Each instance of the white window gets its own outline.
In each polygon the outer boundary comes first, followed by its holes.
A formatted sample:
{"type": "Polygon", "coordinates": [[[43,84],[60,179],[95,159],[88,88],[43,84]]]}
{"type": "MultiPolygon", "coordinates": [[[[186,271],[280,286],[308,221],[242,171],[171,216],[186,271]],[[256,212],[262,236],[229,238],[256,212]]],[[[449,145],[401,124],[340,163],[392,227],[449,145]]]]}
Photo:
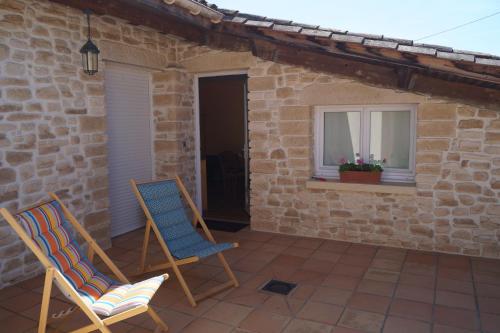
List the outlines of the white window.
{"type": "Polygon", "coordinates": [[[412,105],[378,105],[374,106],[325,106],[317,107],[315,113],[315,153],[316,175],[321,177],[338,178],[338,168],[342,160],[355,161],[362,158],[365,162],[372,160],[381,161],[385,159],[384,170],[381,180],[390,181],[409,182],[414,181],[416,117],[416,107],[412,105]]]}

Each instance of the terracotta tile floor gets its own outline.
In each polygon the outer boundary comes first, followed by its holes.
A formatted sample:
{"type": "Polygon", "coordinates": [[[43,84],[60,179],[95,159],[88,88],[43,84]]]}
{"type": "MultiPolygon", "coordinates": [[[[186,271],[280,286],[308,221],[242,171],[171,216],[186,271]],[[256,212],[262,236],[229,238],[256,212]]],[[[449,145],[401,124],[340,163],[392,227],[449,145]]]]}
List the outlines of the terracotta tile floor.
{"type": "MultiPolygon", "coordinates": [[[[368,332],[399,333],[500,332],[500,261],[355,244],[333,241],[295,237],[242,230],[237,233],[214,232],[217,241],[239,241],[242,247],[226,252],[226,256],[241,282],[241,287],[221,293],[200,303],[196,308],[190,307],[173,274],[151,302],[170,327],[170,332],[222,333],[226,332],[345,333],[368,332]],[[288,296],[274,295],[258,289],[271,278],[281,279],[299,284],[288,296]]],[[[42,289],[42,276],[0,291],[0,332],[35,332],[42,289]]],[[[143,230],[115,238],[108,254],[127,275],[133,275],[138,261],[143,230]]],[[[227,279],[216,258],[209,258],[198,264],[182,267],[188,282],[198,292],[227,279]]],[[[146,315],[112,326],[113,332],[152,332],[154,325],[146,315]]],[[[87,322],[82,315],[78,314],[51,332],[66,332],[87,322]]],[[[57,311],[67,308],[68,301],[56,291],[50,308],[57,311]]],[[[163,260],[157,243],[150,248],[150,259],[163,260]]]]}

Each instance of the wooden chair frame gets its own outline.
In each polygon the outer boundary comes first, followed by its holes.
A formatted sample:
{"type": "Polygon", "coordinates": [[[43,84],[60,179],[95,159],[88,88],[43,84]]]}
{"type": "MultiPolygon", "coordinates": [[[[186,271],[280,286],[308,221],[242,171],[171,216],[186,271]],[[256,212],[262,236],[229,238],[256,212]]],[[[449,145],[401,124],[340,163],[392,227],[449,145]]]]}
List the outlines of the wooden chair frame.
{"type": "MultiPolygon", "coordinates": [[[[211,243],[216,243],[214,238],[181,180],[177,175],[174,179],[162,179],[153,181],[141,182],[136,182],[134,179],[130,180],[133,190],[147,218],[145,233],[140,263],[138,270],[138,275],[168,268],[172,268],[191,306],[195,307],[198,302],[226,289],[239,286],[239,282],[229,266],[223,254],[220,252],[216,254],[224,269],[229,278],[228,282],[216,286],[204,292],[194,295],[192,293],[180,271],[179,266],[194,263],[201,259],[197,256],[176,260],[171,253],[158,228],[137,187],[138,184],[145,184],[168,180],[175,180],[180,191],[193,213],[193,220],[192,224],[196,228],[199,222],[207,238],[211,243]],[[146,266],[146,259],[151,229],[152,229],[168,261],[167,263],[154,264],[146,266]]],[[[237,243],[232,243],[235,248],[240,245],[237,243]]]]}
{"type": "MultiPolygon", "coordinates": [[[[72,331],[69,333],[82,333],[91,332],[97,330],[104,333],[111,333],[109,326],[113,324],[140,314],[146,311],[157,325],[155,332],[167,331],[168,327],[153,309],[147,305],[139,306],[111,316],[101,319],[83,299],[67,280],[64,276],[50,261],[47,257],[31,238],[10,212],[5,208],[0,208],[0,213],[41,262],[46,270],[43,294],[42,299],[38,333],[45,333],[47,328],[48,314],[50,300],[52,287],[52,283],[56,281],[62,292],[69,296],[74,303],[85,313],[92,323],[88,325],[72,331]]],[[[51,201],[56,200],[61,206],[64,214],[67,219],[75,229],[83,238],[87,242],[89,247],[88,252],[90,261],[96,253],[108,267],[118,280],[125,284],[130,283],[125,276],[111,260],[84,228],[80,225],[76,219],[58,197],[53,193],[49,193],[52,199],[40,203],[22,210],[20,212],[38,207],[51,201]]],[[[166,280],[169,274],[164,274],[166,280]]]]}

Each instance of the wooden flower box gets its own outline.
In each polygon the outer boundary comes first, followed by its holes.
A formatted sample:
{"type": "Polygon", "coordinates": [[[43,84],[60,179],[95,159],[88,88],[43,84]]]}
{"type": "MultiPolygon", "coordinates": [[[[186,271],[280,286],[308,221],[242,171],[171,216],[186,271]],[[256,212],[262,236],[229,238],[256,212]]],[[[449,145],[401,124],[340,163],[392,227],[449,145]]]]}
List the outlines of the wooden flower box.
{"type": "Polygon", "coordinates": [[[352,183],[378,184],[381,180],[381,176],[382,172],[374,171],[344,171],[339,173],[341,182],[352,183]]]}

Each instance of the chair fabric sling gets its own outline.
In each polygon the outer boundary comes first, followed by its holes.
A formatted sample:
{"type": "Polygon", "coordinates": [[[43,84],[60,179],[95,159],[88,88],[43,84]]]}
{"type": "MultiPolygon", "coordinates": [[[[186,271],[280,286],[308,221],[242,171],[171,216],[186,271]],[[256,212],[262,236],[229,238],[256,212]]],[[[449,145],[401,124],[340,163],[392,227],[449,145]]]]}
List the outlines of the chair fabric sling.
{"type": "Polygon", "coordinates": [[[142,253],[138,271],[139,275],[167,268],[172,268],[190,304],[194,307],[200,301],[226,289],[239,286],[239,282],[229,266],[222,252],[229,249],[238,247],[239,243],[217,243],[207,226],[180,178],[176,175],[175,179],[161,180],[143,183],[138,183],[131,179],[132,188],[147,218],[142,253]],[[194,296],[180,270],[180,266],[195,263],[201,259],[212,255],[216,255],[229,278],[227,282],[215,286],[194,296]],[[167,261],[146,265],[146,260],[151,230],[159,242],[167,261]],[[188,212],[192,212],[193,216],[192,221],[188,212]],[[201,230],[197,230],[196,226],[200,226],[201,230]]]}
{"type": "Polygon", "coordinates": [[[233,243],[219,243],[215,244],[203,238],[195,229],[189,219],[175,179],[173,180],[166,180],[150,183],[137,184],[138,190],[154,221],[157,226],[171,253],[177,259],[183,259],[195,256],[202,258],[209,256],[234,247],[233,243]]]}
{"type": "MultiPolygon", "coordinates": [[[[164,280],[164,276],[157,276],[135,284],[126,284],[118,282],[104,275],[95,268],[80,248],[74,237],[75,231],[67,220],[58,201],[54,200],[34,208],[21,212],[15,216],[30,237],[47,257],[57,270],[61,272],[66,279],[82,298],[85,303],[96,313],[105,316],[111,316],[142,305],[147,305],[164,280]]],[[[69,295],[65,296],[71,299],[69,295]]]]}

